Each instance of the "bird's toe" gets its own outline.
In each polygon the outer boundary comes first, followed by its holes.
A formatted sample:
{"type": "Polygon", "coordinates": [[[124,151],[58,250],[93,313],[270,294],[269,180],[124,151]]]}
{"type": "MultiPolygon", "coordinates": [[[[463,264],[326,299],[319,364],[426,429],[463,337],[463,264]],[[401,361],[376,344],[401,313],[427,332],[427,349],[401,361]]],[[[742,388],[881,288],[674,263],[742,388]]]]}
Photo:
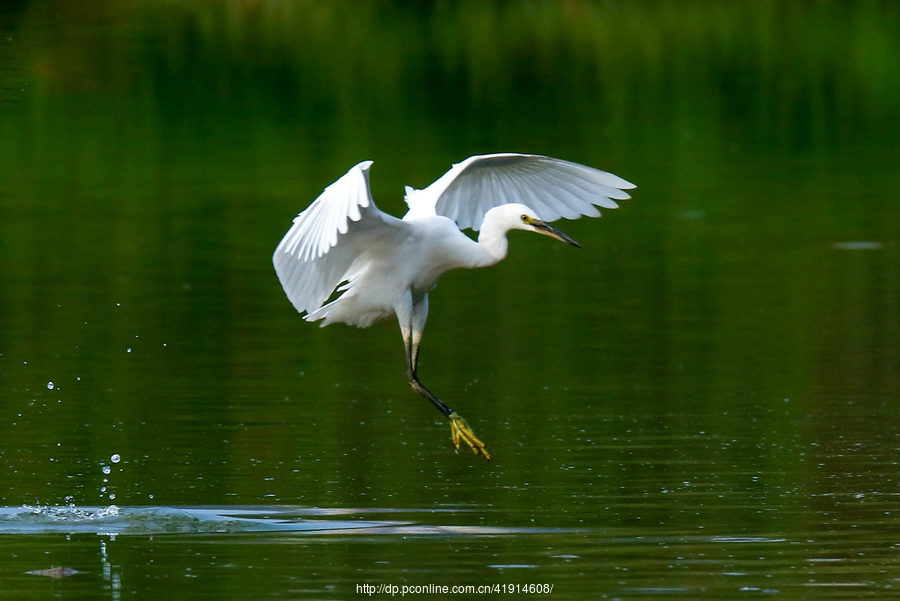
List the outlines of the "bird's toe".
{"type": "Polygon", "coordinates": [[[457,412],[452,412],[449,416],[451,427],[452,439],[457,452],[460,448],[460,439],[470,446],[476,455],[480,455],[490,462],[491,458],[483,443],[475,434],[464,418],[462,418],[457,412]]]}

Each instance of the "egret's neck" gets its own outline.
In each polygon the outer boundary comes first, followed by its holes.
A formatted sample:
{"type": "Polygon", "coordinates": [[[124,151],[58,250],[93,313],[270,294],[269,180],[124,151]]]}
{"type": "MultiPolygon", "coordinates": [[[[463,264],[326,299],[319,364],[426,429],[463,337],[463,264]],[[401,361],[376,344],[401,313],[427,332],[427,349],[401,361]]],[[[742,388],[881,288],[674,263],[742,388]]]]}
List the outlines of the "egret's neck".
{"type": "Polygon", "coordinates": [[[490,258],[486,265],[492,265],[502,260],[507,256],[508,248],[508,243],[507,236],[508,228],[504,227],[495,220],[490,219],[492,213],[488,212],[482,224],[478,239],[478,243],[488,254],[490,258]]]}

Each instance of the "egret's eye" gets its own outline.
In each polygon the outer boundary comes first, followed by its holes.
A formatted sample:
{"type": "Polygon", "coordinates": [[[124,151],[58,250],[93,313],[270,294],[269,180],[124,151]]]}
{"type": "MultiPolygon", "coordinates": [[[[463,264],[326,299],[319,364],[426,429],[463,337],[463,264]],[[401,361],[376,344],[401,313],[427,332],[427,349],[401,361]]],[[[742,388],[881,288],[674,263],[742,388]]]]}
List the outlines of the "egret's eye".
{"type": "Polygon", "coordinates": [[[522,214],[521,217],[521,221],[524,223],[529,223],[529,218],[526,214],[522,214]]]}

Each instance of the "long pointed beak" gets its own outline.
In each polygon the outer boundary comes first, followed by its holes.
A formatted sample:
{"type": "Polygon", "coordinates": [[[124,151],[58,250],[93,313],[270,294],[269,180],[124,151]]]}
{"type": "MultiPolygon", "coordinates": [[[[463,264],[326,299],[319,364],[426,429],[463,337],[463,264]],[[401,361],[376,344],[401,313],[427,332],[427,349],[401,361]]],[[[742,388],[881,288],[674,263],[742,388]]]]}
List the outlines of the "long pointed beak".
{"type": "Polygon", "coordinates": [[[541,221],[538,221],[531,224],[538,233],[549,236],[556,239],[578,248],[582,246],[576,241],[564,233],[552,227],[545,222],[541,221]]]}

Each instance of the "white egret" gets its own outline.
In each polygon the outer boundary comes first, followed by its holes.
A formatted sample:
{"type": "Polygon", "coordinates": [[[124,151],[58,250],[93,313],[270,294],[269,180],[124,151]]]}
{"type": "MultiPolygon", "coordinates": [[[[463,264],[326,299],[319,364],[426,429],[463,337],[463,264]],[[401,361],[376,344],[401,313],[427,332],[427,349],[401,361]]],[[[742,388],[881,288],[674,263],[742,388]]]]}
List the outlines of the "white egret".
{"type": "Polygon", "coordinates": [[[368,174],[373,161],[360,162],[330,186],[296,218],[274,253],[273,264],[287,297],[308,322],[322,320],[322,326],[339,322],[364,328],[393,314],[398,319],[405,347],[408,383],[450,420],[453,443],[458,451],[462,439],[477,453],[490,460],[490,454],[465,420],[421,383],[418,374],[419,347],[428,312],[428,295],[442,274],[450,269],[488,267],[506,258],[509,230],[524,230],[547,235],[579,248],[578,242],[547,224],[562,217],[599,216],[598,208],[617,208],[616,200],[630,198],[625,191],[635,185],[612,174],[572,162],[538,155],[504,153],[469,157],[422,191],[406,187],[407,214],[400,220],[377,209],[371,197],[368,174]],[[481,230],[476,241],[465,235],[460,229],[481,230]],[[340,295],[328,302],[336,291],[340,295]]]}

